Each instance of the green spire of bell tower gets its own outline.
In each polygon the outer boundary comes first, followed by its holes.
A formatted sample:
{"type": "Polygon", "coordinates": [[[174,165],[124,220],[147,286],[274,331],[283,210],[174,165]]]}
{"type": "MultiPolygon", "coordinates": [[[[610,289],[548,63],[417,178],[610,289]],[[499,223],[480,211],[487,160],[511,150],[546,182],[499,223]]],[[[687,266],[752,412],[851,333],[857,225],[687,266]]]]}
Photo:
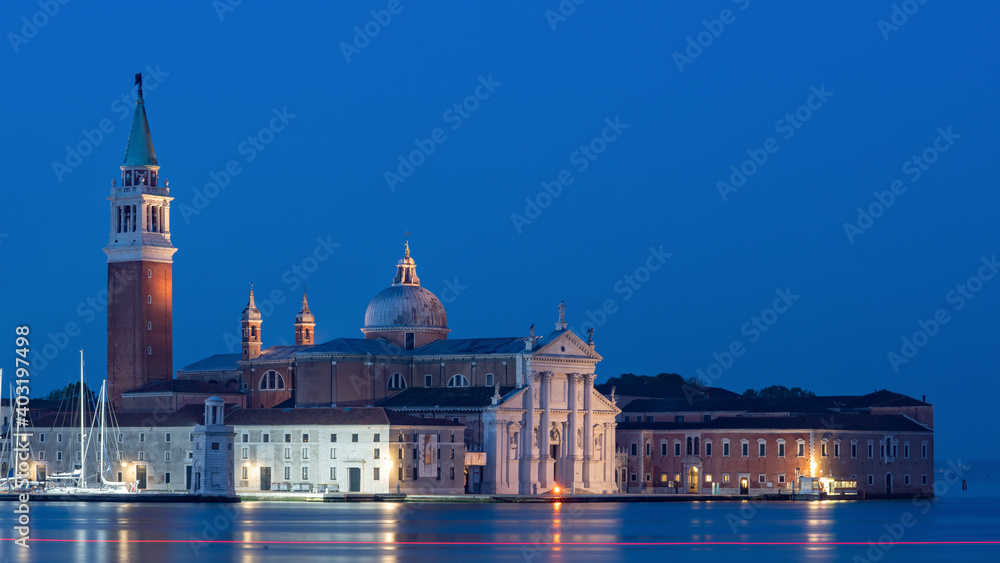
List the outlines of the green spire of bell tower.
{"type": "Polygon", "coordinates": [[[157,165],[155,152],[144,107],[141,74],[136,74],[135,79],[138,90],[136,105],[124,161],[124,165],[130,166],[157,165]]]}

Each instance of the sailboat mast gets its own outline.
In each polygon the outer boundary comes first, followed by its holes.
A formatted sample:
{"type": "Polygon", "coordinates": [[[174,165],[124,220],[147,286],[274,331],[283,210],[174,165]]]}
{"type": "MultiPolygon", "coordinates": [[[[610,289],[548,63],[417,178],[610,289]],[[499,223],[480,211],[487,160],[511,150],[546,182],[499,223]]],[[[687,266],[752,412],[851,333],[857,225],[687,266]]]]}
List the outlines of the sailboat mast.
{"type": "Polygon", "coordinates": [[[83,348],[80,351],[80,385],[79,389],[80,401],[80,446],[81,458],[80,481],[80,488],[86,488],[85,467],[84,434],[84,402],[83,398],[84,394],[84,371],[83,348]]]}
{"type": "Polygon", "coordinates": [[[100,415],[101,419],[100,428],[100,434],[98,455],[99,475],[99,484],[103,484],[104,480],[103,475],[103,453],[106,441],[105,432],[105,405],[106,381],[102,384],[100,396],[100,415]]]}

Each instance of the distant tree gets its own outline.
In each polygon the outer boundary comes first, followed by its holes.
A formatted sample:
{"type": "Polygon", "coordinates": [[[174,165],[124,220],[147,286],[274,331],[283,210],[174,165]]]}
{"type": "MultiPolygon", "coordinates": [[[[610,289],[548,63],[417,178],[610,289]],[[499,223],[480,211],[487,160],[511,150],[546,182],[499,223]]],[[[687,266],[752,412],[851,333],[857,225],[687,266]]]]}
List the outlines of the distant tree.
{"type": "MultiPolygon", "coordinates": [[[[80,387],[80,382],[68,384],[65,388],[53,390],[43,398],[47,400],[59,401],[72,400],[79,401],[80,395],[79,391],[80,387]]],[[[96,393],[84,382],[84,399],[88,405],[93,405],[97,403],[96,393]]]]}
{"type": "Polygon", "coordinates": [[[747,398],[794,398],[815,397],[815,393],[811,391],[805,390],[797,386],[790,389],[782,385],[772,385],[767,387],[762,388],[758,391],[751,388],[744,391],[743,396],[747,398]]]}

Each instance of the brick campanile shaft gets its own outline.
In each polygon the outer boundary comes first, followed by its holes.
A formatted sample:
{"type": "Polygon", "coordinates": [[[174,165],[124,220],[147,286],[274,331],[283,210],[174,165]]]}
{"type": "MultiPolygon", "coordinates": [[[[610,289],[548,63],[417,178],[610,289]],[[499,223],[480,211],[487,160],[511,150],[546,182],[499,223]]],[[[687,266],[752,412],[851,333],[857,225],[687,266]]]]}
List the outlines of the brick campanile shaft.
{"type": "Polygon", "coordinates": [[[108,257],[108,310],[107,367],[108,397],[117,409],[122,407],[122,393],[158,380],[172,379],[172,256],[176,251],[170,240],[170,200],[168,182],[161,182],[157,162],[144,107],[141,76],[136,74],[137,100],[120,179],[112,182],[110,201],[110,234],[108,246],[104,250],[108,257]]]}

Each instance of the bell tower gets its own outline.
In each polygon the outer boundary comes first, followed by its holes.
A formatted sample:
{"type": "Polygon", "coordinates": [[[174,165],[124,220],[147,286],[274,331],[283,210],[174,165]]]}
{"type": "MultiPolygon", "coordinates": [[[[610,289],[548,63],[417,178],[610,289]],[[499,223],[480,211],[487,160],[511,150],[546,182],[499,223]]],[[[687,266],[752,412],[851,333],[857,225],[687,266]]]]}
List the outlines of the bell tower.
{"type": "Polygon", "coordinates": [[[248,304],[241,316],[242,340],[242,360],[252,360],[260,356],[261,346],[261,329],[262,319],[260,311],[255,305],[253,287],[251,283],[248,304]]]}
{"type": "Polygon", "coordinates": [[[121,393],[160,380],[172,379],[172,257],[176,250],[170,240],[170,201],[168,182],[162,183],[144,106],[141,74],[136,74],[137,100],[119,183],[117,179],[112,181],[110,197],[110,233],[108,246],[104,248],[108,265],[108,319],[107,364],[108,394],[114,405],[121,408],[121,393]]]}
{"type": "Polygon", "coordinates": [[[304,291],[302,301],[302,307],[296,316],[294,325],[295,329],[295,339],[296,345],[314,345],[314,339],[315,318],[309,309],[306,295],[304,291]]]}

